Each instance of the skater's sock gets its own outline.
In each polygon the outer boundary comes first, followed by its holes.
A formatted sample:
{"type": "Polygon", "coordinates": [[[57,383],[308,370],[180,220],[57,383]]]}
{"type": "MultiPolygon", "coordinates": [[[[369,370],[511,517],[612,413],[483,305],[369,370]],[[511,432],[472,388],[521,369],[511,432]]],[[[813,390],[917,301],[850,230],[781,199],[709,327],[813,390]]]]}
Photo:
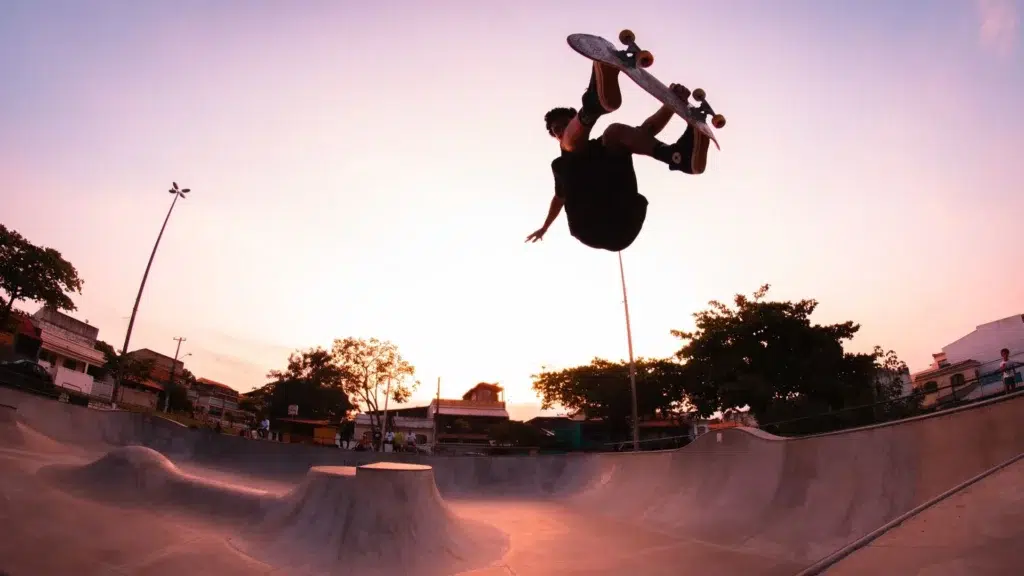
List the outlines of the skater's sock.
{"type": "Polygon", "coordinates": [[[596,123],[602,114],[598,112],[584,108],[585,109],[580,110],[577,117],[580,123],[585,127],[592,128],[596,123]]]}

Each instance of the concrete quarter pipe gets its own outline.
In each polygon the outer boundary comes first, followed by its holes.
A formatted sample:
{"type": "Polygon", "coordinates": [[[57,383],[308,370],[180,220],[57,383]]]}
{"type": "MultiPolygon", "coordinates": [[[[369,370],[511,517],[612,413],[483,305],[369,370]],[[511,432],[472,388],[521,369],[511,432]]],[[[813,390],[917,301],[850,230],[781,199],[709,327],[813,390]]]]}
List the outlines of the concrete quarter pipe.
{"type": "MultiPolygon", "coordinates": [[[[975,483],[842,555],[836,553],[963,483],[1008,462],[1024,452],[1024,395],[1011,396],[931,416],[832,434],[787,440],[747,428],[708,434],[681,450],[630,454],[580,454],[531,457],[423,457],[359,453],[316,447],[278,444],[189,430],[156,417],[89,410],[0,388],[0,421],[0,522],[12,527],[0,542],[0,568],[15,576],[34,574],[355,574],[677,574],[694,569],[705,575],[829,573],[957,574],[947,546],[944,560],[895,568],[891,555],[879,554],[883,543],[920,518],[944,514],[944,503],[961,497],[994,502],[979,495],[1020,470],[1018,463],[975,483]]],[[[1001,557],[971,564],[986,574],[1016,574],[1012,547],[1001,557]]],[[[1021,499],[1004,495],[1000,506],[1004,518],[1020,517],[1021,499]]],[[[1007,522],[999,537],[1020,537],[1020,523],[1007,522]]],[[[987,549],[984,537],[972,550],[987,549]]]]}

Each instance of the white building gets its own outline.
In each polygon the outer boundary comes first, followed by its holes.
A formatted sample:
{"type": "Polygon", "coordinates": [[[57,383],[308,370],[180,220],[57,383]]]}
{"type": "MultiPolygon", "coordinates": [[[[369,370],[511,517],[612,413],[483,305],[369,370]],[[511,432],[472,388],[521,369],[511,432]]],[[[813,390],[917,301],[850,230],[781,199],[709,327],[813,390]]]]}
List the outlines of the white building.
{"type": "Polygon", "coordinates": [[[1024,314],[1019,314],[977,326],[974,331],[941,348],[947,362],[956,363],[968,360],[976,360],[981,366],[981,373],[996,371],[1000,362],[1000,349],[1009,348],[1011,358],[1024,363],[1024,314]]]}
{"type": "Polygon", "coordinates": [[[955,394],[958,401],[977,399],[1003,392],[1002,376],[999,370],[1001,359],[1000,352],[1004,347],[1010,351],[1010,359],[1024,364],[1024,315],[1015,315],[977,326],[973,331],[942,348],[942,352],[933,354],[934,362],[928,368],[913,375],[913,385],[915,389],[928,388],[924,401],[925,407],[941,401],[955,394]]]}
{"type": "Polygon", "coordinates": [[[90,373],[96,368],[102,367],[105,362],[104,354],[95,348],[99,329],[48,307],[43,307],[32,315],[32,321],[39,330],[41,343],[38,359],[38,363],[49,371],[54,378],[54,384],[88,395],[94,395],[100,392],[94,389],[94,379],[90,373]]]}
{"type": "Polygon", "coordinates": [[[226,413],[238,413],[239,392],[226,385],[206,378],[198,378],[188,391],[188,397],[195,408],[216,417],[222,417],[226,413]]]}

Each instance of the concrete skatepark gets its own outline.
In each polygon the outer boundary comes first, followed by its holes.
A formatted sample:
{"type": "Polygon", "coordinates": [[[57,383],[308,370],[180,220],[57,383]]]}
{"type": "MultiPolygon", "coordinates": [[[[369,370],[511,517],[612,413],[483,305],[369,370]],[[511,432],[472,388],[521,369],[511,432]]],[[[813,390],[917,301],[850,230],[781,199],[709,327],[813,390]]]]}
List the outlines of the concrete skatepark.
{"type": "Polygon", "coordinates": [[[525,457],[452,457],[365,453],[254,440],[188,429],[165,419],[125,412],[90,410],[0,387],[0,499],[0,519],[7,528],[0,540],[0,571],[15,576],[50,574],[142,575],[371,574],[442,575],[666,574],[697,573],[704,575],[1019,574],[1024,563],[1024,395],[1018,394],[924,417],[826,435],[785,440],[750,428],[712,432],[680,450],[633,453],[578,454],[525,457]]]}

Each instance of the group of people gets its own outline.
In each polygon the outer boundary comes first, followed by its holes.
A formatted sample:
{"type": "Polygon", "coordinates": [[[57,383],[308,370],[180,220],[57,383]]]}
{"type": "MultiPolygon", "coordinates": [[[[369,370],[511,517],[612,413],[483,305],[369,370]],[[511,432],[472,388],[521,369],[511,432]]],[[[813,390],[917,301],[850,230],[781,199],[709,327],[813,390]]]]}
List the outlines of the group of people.
{"type": "Polygon", "coordinates": [[[351,437],[346,437],[339,431],[335,436],[335,443],[339,448],[357,451],[369,451],[377,448],[385,452],[417,452],[417,442],[416,435],[412,433],[407,434],[401,431],[396,432],[389,430],[382,436],[379,431],[375,431],[372,436],[368,431],[353,446],[351,437]]]}
{"type": "Polygon", "coordinates": [[[405,452],[417,452],[416,439],[416,435],[412,433],[407,434],[401,431],[395,432],[389,430],[384,436],[384,451],[405,452]]]}

